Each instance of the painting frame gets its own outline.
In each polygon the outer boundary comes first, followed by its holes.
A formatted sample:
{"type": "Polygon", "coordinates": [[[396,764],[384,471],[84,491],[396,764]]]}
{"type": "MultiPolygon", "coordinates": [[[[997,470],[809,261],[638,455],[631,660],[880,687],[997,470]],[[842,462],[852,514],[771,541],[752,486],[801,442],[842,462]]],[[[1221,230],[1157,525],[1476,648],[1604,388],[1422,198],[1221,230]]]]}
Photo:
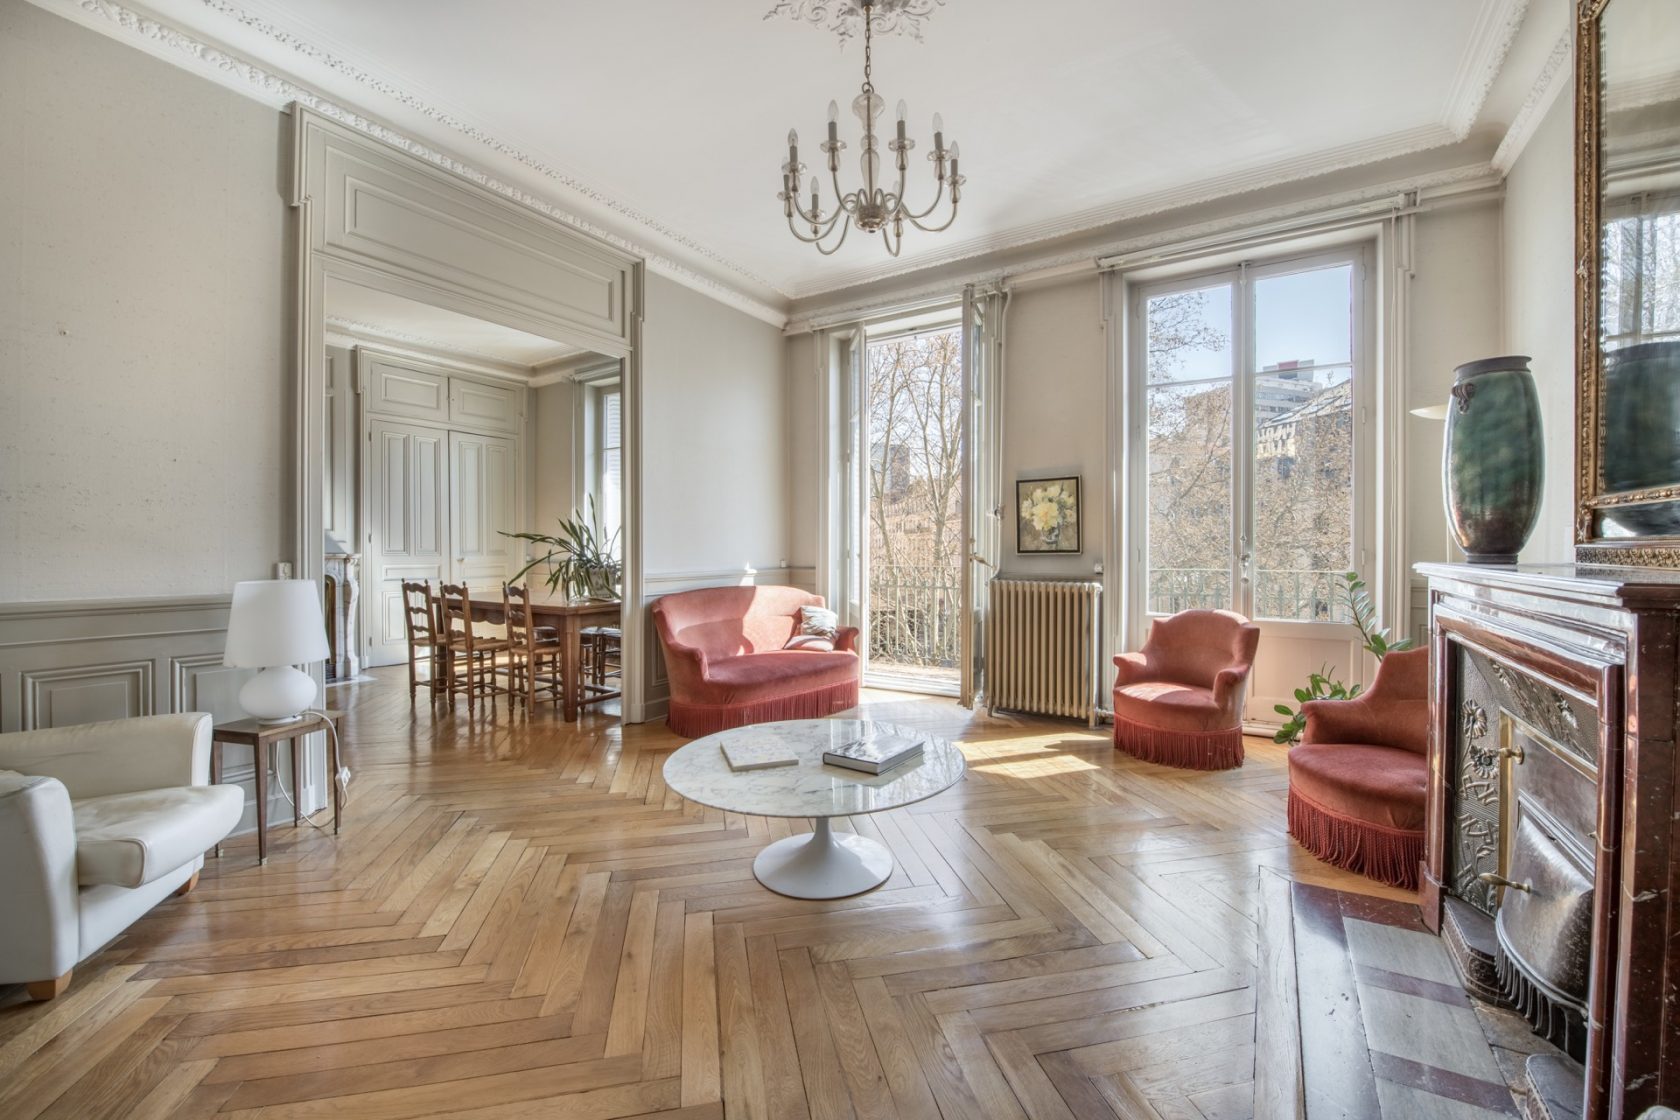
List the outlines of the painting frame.
{"type": "Polygon", "coordinates": [[[1082,553],[1081,474],[1016,479],[1016,518],[1016,554],[1026,556],[1075,555],[1082,553]],[[1045,525],[1050,515],[1045,503],[1058,507],[1059,514],[1053,524],[1045,525]]]}

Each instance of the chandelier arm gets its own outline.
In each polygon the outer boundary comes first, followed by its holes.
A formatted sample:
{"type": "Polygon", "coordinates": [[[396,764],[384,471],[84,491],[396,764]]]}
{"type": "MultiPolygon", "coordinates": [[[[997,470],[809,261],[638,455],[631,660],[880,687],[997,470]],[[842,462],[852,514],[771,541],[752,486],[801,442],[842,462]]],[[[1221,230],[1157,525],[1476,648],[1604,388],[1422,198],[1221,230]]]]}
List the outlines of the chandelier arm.
{"type": "Polygon", "coordinates": [[[926,229],[919,224],[919,219],[926,218],[937,208],[944,199],[945,189],[945,181],[941,178],[937,185],[936,195],[928,207],[919,213],[914,213],[905,208],[904,217],[917,224],[917,228],[926,229]]]}
{"type": "Polygon", "coordinates": [[[881,230],[884,244],[891,257],[898,258],[902,245],[902,234],[900,233],[896,243],[893,238],[889,236],[887,229],[884,226],[881,230]]]}
{"type": "MultiPolygon", "coordinates": [[[[793,209],[802,220],[813,225],[820,224],[824,221],[819,211],[808,212],[800,205],[797,195],[791,199],[793,209]]],[[[832,224],[832,215],[829,220],[832,224]]]]}
{"type": "Polygon", "coordinates": [[[790,231],[799,241],[808,244],[818,244],[832,232],[836,223],[832,219],[814,235],[808,235],[801,233],[791,217],[788,219],[790,231]]]}
{"type": "Polygon", "coordinates": [[[838,251],[843,244],[851,227],[851,223],[843,223],[841,227],[841,234],[830,249],[824,249],[820,242],[813,242],[821,255],[831,256],[838,251]]]}
{"type": "Polygon", "coordinates": [[[913,218],[911,220],[918,230],[929,233],[937,233],[948,229],[954,222],[957,215],[958,203],[953,200],[949,216],[943,224],[936,226],[928,226],[913,218]]]}

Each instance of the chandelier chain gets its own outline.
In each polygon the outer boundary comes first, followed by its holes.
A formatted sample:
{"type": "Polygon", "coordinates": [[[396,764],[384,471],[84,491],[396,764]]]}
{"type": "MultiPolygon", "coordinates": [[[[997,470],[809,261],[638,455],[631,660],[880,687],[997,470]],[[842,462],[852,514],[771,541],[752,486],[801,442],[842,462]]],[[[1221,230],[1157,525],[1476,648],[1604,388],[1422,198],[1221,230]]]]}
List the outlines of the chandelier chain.
{"type": "Polygon", "coordinates": [[[865,20],[865,57],[863,90],[867,93],[873,93],[872,74],[872,23],[873,3],[867,2],[863,4],[865,20]]]}

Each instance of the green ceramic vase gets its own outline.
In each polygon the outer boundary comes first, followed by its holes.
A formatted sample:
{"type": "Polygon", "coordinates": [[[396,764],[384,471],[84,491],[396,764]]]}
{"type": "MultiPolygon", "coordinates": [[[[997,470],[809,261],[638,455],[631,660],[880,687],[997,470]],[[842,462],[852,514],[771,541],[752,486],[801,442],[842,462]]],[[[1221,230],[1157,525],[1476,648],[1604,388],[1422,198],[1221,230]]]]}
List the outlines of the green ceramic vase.
{"type": "Polygon", "coordinates": [[[1537,393],[1527,356],[1503,356],[1457,366],[1446,425],[1443,476],[1447,515],[1455,537],[1470,564],[1513,564],[1537,522],[1543,482],[1543,439],[1537,393]]]}

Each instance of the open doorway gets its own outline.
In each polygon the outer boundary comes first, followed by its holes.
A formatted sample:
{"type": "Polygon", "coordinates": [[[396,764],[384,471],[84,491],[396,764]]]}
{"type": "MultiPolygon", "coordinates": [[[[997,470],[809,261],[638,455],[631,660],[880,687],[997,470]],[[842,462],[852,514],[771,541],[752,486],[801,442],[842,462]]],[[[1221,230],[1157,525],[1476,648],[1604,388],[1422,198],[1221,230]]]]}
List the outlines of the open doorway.
{"type": "MultiPolygon", "coordinates": [[[[585,520],[620,561],[625,494],[622,484],[622,361],[569,342],[543,337],[330,277],[324,291],[326,362],[323,492],[323,587],[329,620],[329,681],[354,679],[364,669],[406,663],[411,655],[403,585],[424,582],[434,590],[448,584],[467,587],[474,603],[498,599],[509,581],[529,586],[533,602],[566,597],[566,585],[550,587],[546,562],[519,573],[549,550],[514,533],[558,534],[560,521],[585,520]]],[[[616,700],[595,709],[619,715],[616,700]]]]}
{"type": "Polygon", "coordinates": [[[879,687],[954,695],[960,690],[963,656],[963,565],[969,549],[963,507],[965,418],[961,320],[949,315],[868,333],[862,372],[868,446],[866,458],[865,579],[866,683],[879,687]]]}

